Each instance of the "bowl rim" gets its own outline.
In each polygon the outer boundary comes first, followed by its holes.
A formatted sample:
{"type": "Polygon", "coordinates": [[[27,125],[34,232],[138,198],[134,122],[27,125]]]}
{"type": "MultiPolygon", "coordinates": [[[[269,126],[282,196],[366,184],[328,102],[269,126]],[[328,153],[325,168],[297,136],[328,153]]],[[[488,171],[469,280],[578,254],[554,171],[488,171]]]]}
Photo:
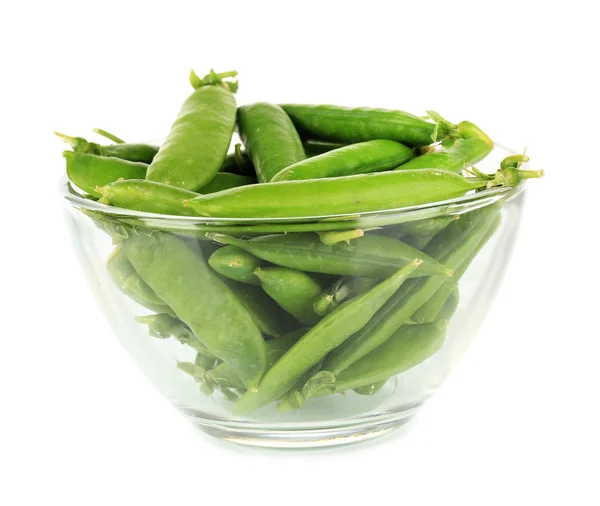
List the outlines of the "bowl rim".
{"type": "MultiPolygon", "coordinates": [[[[501,199],[511,199],[523,192],[526,186],[526,179],[513,187],[498,187],[475,192],[471,192],[461,197],[412,206],[374,210],[355,213],[346,213],[291,217],[221,217],[187,216],[153,213],[116,207],[101,203],[85,197],[69,180],[65,171],[61,176],[59,190],[62,199],[77,208],[100,212],[106,215],[139,219],[144,221],[163,222],[176,222],[185,226],[196,225],[229,225],[244,224],[253,225],[297,223],[307,224],[328,222],[351,221],[374,218],[383,218],[390,216],[406,215],[407,220],[415,220],[414,216],[430,217],[460,212],[464,212],[495,203],[501,199]]],[[[504,145],[496,143],[495,149],[499,148],[512,154],[517,152],[504,145]]]]}

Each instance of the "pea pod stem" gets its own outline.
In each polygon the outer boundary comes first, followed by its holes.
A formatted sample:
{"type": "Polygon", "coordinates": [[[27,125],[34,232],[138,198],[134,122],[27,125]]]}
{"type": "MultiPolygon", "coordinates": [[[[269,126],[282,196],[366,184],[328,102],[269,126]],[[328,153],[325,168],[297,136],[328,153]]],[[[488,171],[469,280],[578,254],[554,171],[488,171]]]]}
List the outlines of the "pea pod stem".
{"type": "Polygon", "coordinates": [[[117,144],[123,144],[126,142],[125,141],[113,134],[108,132],[105,130],[97,128],[93,128],[92,131],[116,143],[117,144]]]}
{"type": "Polygon", "coordinates": [[[319,237],[322,243],[326,245],[331,246],[340,242],[345,242],[349,245],[351,240],[360,237],[364,236],[364,231],[361,229],[354,229],[350,230],[341,231],[325,232],[319,232],[319,237]]]}
{"type": "Polygon", "coordinates": [[[237,81],[232,82],[224,80],[230,78],[235,77],[238,75],[237,71],[228,71],[220,73],[216,73],[213,69],[210,69],[209,73],[201,79],[193,69],[190,72],[189,79],[191,86],[195,89],[205,86],[212,85],[220,85],[226,87],[233,93],[237,92],[238,86],[237,81]]]}

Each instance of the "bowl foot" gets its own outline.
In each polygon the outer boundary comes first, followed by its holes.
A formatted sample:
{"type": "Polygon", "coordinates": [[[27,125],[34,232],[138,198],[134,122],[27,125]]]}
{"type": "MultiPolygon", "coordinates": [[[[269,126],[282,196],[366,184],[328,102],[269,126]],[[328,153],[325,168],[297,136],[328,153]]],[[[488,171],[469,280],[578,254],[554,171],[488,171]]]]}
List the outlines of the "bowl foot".
{"type": "Polygon", "coordinates": [[[347,424],[337,427],[333,426],[308,428],[293,427],[285,428],[273,428],[254,426],[200,419],[187,413],[188,417],[202,430],[212,436],[234,443],[249,446],[272,448],[317,448],[349,444],[370,440],[385,435],[407,423],[419,408],[415,408],[378,419],[366,421],[359,421],[355,424],[347,424]]]}

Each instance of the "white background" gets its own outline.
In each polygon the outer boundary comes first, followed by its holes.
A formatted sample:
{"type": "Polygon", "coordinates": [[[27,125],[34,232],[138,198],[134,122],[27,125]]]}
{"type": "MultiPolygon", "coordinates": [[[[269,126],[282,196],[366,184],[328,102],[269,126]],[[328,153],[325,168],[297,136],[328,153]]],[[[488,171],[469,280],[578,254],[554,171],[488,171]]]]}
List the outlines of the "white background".
{"type": "Polygon", "coordinates": [[[597,190],[599,169],[598,30],[590,2],[338,2],[111,2],[57,2],[3,2],[0,11],[1,244],[2,346],[0,353],[0,504],[142,504],[249,503],[274,504],[548,504],[598,505],[599,437],[599,276],[597,190]],[[165,135],[188,89],[189,68],[240,71],[240,100],[298,101],[398,107],[417,112],[435,108],[451,119],[470,118],[499,140],[516,147],[527,145],[533,167],[546,169],[546,178],[531,184],[522,230],[505,282],[480,334],[446,384],[405,430],[371,443],[324,451],[289,452],[252,450],[213,440],[192,427],[154,391],[121,348],[95,303],[81,272],[62,221],[56,183],[64,168],[60,154],[64,147],[51,133],[55,130],[78,134],[98,125],[135,141],[165,135]]]}

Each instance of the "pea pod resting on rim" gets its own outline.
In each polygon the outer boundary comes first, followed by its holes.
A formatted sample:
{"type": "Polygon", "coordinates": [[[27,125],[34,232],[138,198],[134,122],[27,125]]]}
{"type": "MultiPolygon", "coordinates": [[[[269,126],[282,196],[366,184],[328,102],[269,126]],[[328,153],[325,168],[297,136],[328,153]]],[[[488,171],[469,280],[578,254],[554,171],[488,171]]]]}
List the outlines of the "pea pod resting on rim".
{"type": "Polygon", "coordinates": [[[523,179],[541,177],[544,172],[508,168],[499,170],[493,176],[477,172],[477,177],[465,177],[450,171],[438,169],[401,170],[378,173],[312,180],[275,182],[268,185],[251,185],[224,191],[214,194],[200,196],[184,202],[201,216],[249,218],[269,216],[273,218],[294,217],[313,217],[360,213],[385,209],[394,209],[433,203],[463,196],[470,191],[503,186],[515,186],[523,179]]]}

